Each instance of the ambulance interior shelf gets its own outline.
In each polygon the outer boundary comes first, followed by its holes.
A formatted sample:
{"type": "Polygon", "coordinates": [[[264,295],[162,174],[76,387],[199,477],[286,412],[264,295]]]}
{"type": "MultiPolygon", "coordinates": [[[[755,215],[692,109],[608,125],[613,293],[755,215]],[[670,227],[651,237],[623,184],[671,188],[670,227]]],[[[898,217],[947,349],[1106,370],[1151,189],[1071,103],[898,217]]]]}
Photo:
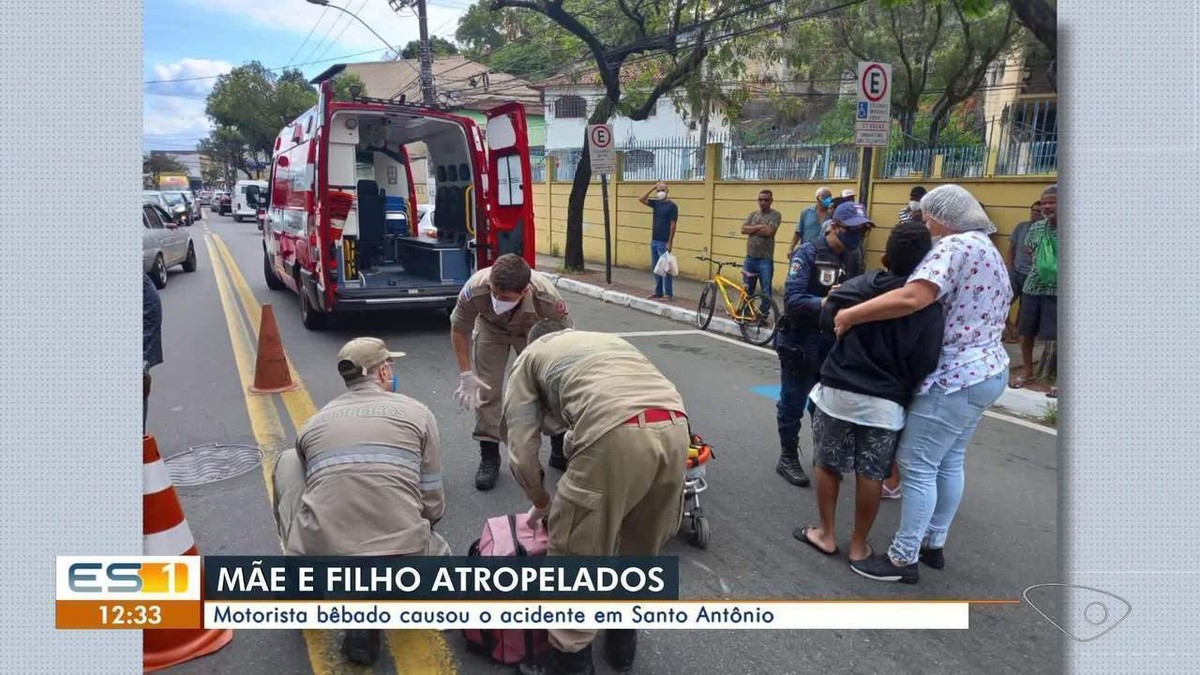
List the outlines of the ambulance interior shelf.
{"type": "Polygon", "coordinates": [[[389,196],[373,180],[360,180],[354,189],[357,194],[355,206],[347,220],[343,235],[350,245],[339,251],[338,268],[355,274],[344,281],[351,286],[400,288],[426,286],[430,283],[463,283],[470,275],[468,252],[461,243],[450,237],[432,238],[412,235],[407,215],[406,200],[402,197],[389,196]],[[348,270],[345,264],[346,250],[352,251],[353,264],[348,270]]]}

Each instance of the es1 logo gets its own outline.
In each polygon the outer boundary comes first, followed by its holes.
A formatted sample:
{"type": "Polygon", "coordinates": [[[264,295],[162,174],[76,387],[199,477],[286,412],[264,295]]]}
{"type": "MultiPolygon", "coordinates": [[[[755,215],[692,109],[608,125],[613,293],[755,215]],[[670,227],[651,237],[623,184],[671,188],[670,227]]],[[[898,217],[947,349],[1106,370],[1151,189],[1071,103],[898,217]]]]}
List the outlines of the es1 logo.
{"type": "Polygon", "coordinates": [[[77,593],[184,593],[189,589],[189,568],[183,563],[98,562],[75,562],[68,567],[67,580],[70,591],[77,593]]]}
{"type": "Polygon", "coordinates": [[[1023,593],[1024,600],[1045,619],[1065,635],[1079,642],[1089,642],[1106,634],[1127,618],[1132,609],[1130,603],[1112,593],[1089,587],[1057,583],[1047,583],[1029,587],[1023,593]]]}

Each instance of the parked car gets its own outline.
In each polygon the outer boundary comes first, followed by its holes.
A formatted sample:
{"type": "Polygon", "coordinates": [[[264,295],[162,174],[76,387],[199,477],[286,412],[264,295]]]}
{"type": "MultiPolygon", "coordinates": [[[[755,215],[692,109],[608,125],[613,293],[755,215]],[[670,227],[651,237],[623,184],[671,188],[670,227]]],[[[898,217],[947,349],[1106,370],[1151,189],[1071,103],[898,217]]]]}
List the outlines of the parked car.
{"type": "Polygon", "coordinates": [[[229,192],[222,193],[222,194],[218,203],[218,210],[219,215],[228,215],[233,213],[233,203],[232,196],[229,192]]]}
{"type": "Polygon", "coordinates": [[[201,208],[196,198],[192,193],[185,191],[172,192],[168,190],[167,195],[176,194],[182,198],[188,207],[189,219],[189,225],[201,220],[201,208]]]}
{"type": "Polygon", "coordinates": [[[210,210],[215,213],[219,211],[221,200],[225,197],[226,193],[223,191],[218,190],[213,192],[210,201],[210,210]]]}
{"type": "Polygon", "coordinates": [[[197,195],[197,200],[201,206],[209,206],[211,203],[213,195],[213,192],[209,190],[200,190],[197,195]]]}
{"type": "Polygon", "coordinates": [[[190,226],[191,222],[191,213],[187,204],[177,192],[143,191],[143,203],[156,205],[171,216],[173,222],[179,225],[190,226]]]}
{"type": "Polygon", "coordinates": [[[174,218],[159,206],[152,203],[142,205],[144,230],[143,237],[143,252],[144,272],[149,275],[156,288],[161,289],[167,285],[168,277],[167,269],[180,264],[185,272],[194,272],[197,268],[197,260],[190,231],[181,228],[174,218]]]}

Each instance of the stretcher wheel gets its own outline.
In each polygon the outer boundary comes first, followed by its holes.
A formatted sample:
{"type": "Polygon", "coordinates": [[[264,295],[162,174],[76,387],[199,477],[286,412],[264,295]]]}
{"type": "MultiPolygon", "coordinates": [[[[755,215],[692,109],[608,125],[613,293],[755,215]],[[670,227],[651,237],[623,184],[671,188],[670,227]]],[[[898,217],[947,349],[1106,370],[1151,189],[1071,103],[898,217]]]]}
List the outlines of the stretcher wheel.
{"type": "Polygon", "coordinates": [[[692,527],[689,536],[689,541],[697,547],[703,549],[707,548],[710,538],[710,529],[708,519],[702,516],[693,517],[692,527]]]}

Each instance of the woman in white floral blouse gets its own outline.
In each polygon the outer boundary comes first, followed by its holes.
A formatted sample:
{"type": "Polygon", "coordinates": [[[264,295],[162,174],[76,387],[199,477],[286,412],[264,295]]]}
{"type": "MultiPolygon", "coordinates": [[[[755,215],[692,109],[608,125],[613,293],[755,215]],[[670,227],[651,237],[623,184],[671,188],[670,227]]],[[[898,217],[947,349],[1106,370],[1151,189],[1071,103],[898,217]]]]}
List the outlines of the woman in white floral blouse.
{"type": "Polygon", "coordinates": [[[945,185],[928,192],[921,201],[923,218],[937,242],[905,286],[838,313],[834,327],[839,336],[858,324],[907,316],[937,301],[945,307],[945,329],[940,362],[911,403],[895,457],[900,471],[903,500],[900,525],[886,554],[877,553],[850,566],[860,574],[880,581],[918,582],[918,560],[938,570],[944,566],[943,546],[963,493],[965,452],[984,411],[996,401],[1006,388],[1009,359],[1001,341],[1012,293],[1004,259],[987,235],[990,222],[974,197],[959,185],[945,185]]]}

